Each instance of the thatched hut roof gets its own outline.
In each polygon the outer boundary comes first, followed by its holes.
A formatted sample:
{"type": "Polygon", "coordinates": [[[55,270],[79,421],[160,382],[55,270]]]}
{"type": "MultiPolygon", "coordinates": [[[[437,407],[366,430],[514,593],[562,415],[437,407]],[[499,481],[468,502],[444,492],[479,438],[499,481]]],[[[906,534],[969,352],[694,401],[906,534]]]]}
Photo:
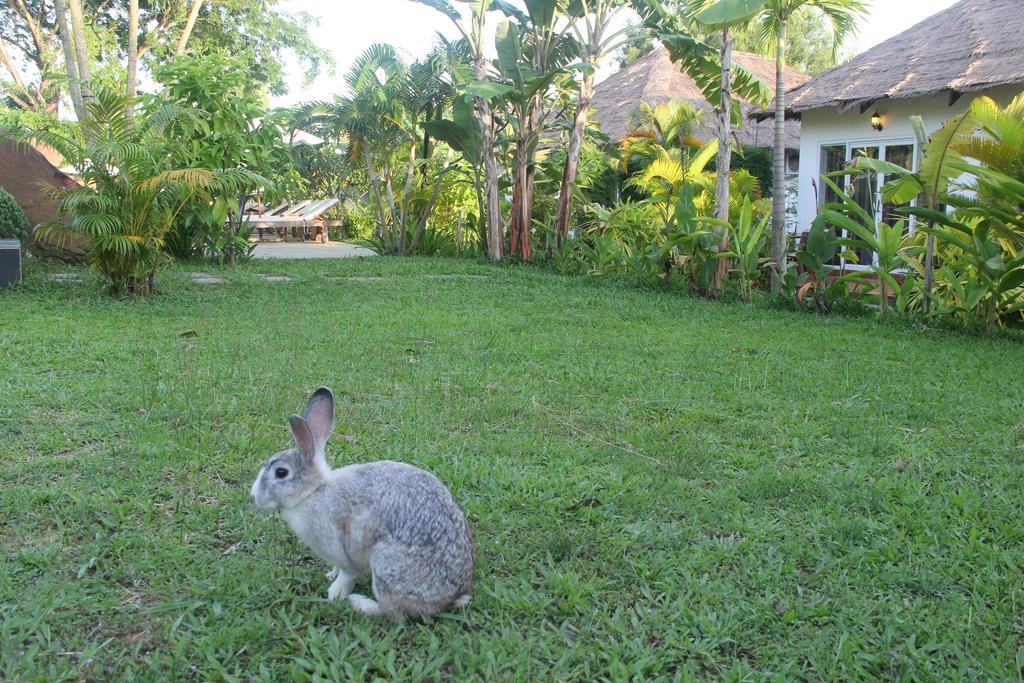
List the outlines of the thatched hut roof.
{"type": "MultiPolygon", "coordinates": [[[[711,107],[692,78],[682,72],[679,66],[673,63],[665,47],[658,47],[649,54],[618,72],[596,86],[593,103],[596,110],[595,117],[604,133],[608,134],[614,142],[619,142],[633,131],[632,117],[639,104],[643,102],[654,105],[676,99],[687,100],[705,112],[703,130],[698,134],[702,139],[709,140],[717,135],[717,122],[711,107]]],[[[744,103],[742,107],[745,121],[735,134],[741,143],[770,148],[774,143],[774,123],[749,120],[749,115],[761,109],[744,103]]],[[[773,90],[775,83],[775,63],[773,59],[743,52],[734,52],[734,61],[751,71],[773,90]]],[[[786,127],[786,147],[792,149],[799,148],[799,122],[787,122],[786,127]]],[[[785,73],[786,88],[792,88],[808,80],[809,76],[788,67],[785,73]]]]}
{"type": "Polygon", "coordinates": [[[815,109],[839,107],[844,113],[858,107],[864,112],[882,99],[905,99],[948,94],[952,103],[963,94],[986,90],[994,87],[1024,83],[1024,2],[1020,0],[964,0],[928,18],[902,33],[857,56],[851,61],[787,92],[787,118],[798,118],[803,112],[815,109]]]}

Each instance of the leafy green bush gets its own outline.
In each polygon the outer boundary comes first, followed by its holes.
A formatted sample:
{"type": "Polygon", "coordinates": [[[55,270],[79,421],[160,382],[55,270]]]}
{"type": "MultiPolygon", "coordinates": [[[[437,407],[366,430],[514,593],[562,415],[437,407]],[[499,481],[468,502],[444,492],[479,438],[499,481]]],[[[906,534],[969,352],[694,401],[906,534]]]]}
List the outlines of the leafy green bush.
{"type": "Polygon", "coordinates": [[[11,194],[0,187],[0,238],[24,240],[28,231],[28,221],[23,211],[11,194]]]}
{"type": "MultiPolygon", "coordinates": [[[[154,76],[164,89],[147,100],[148,108],[168,107],[191,110],[196,115],[176,118],[168,128],[168,138],[174,138],[167,151],[172,164],[182,168],[245,169],[266,178],[264,186],[264,203],[275,204],[287,195],[296,194],[303,186],[303,179],[294,171],[291,154],[283,138],[284,112],[268,112],[258,89],[254,89],[240,60],[224,54],[212,54],[197,58],[178,57],[155,69],[154,76]]],[[[189,202],[184,209],[167,241],[170,253],[177,258],[207,257],[230,262],[248,253],[248,241],[235,221],[227,222],[228,215],[237,212],[239,196],[217,194],[209,201],[189,202]]]]}

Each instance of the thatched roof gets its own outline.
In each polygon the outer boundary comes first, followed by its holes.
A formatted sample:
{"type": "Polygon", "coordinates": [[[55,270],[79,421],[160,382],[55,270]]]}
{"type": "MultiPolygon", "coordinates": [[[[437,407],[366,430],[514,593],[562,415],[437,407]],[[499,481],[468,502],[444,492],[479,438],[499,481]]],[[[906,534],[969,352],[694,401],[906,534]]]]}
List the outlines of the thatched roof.
{"type": "Polygon", "coordinates": [[[905,99],[948,94],[952,103],[962,94],[986,90],[994,87],[1024,83],[1024,2],[1020,0],[964,0],[928,18],[901,34],[882,43],[842,65],[789,91],[787,95],[787,118],[796,117],[808,110],[837,107],[846,112],[858,107],[865,111],[882,99],[905,99]]]}
{"type": "MultiPolygon", "coordinates": [[[[640,102],[654,105],[676,99],[686,100],[705,111],[704,128],[698,136],[707,141],[717,135],[717,122],[711,106],[704,98],[697,84],[675,64],[664,47],[659,48],[610,77],[596,86],[593,101],[596,120],[600,123],[602,131],[617,143],[634,131],[632,117],[640,102]]],[[[744,123],[735,133],[742,144],[770,147],[774,144],[773,122],[757,122],[749,119],[749,115],[761,109],[743,103],[744,123]]],[[[775,63],[773,59],[743,52],[734,52],[734,61],[751,71],[774,90],[775,80],[775,63]]],[[[786,147],[792,149],[799,148],[799,122],[786,122],[786,147]]],[[[807,81],[809,77],[793,69],[786,69],[785,80],[787,89],[807,81]]]]}

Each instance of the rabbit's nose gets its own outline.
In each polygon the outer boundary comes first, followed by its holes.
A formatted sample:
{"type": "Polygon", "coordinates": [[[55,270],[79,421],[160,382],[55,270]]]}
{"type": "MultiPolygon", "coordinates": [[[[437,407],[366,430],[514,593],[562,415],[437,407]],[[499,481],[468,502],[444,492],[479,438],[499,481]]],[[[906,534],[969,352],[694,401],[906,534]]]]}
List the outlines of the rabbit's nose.
{"type": "Polygon", "coordinates": [[[253,498],[256,499],[260,480],[261,477],[257,477],[253,483],[251,487],[250,493],[253,498]]]}

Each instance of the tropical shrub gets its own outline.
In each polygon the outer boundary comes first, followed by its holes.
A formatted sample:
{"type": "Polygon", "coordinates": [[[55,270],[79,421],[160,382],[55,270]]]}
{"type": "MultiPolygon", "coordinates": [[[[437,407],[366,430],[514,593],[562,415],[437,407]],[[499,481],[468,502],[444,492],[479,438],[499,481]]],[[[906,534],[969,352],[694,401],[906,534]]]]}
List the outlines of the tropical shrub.
{"type": "MultiPolygon", "coordinates": [[[[925,209],[909,209],[913,214],[932,222],[932,227],[924,228],[936,237],[941,246],[940,261],[944,264],[938,271],[938,315],[949,315],[968,325],[975,321],[981,324],[987,333],[991,333],[997,325],[1003,325],[1012,320],[1019,322],[1024,306],[1024,253],[1008,245],[999,236],[1000,228],[1005,227],[1000,214],[961,217],[925,209]]],[[[1012,186],[1019,197],[1024,200],[1024,183],[1005,177],[1007,184],[1012,186]]]]}
{"type": "Polygon", "coordinates": [[[263,182],[261,177],[240,169],[220,170],[175,167],[168,164],[169,129],[176,122],[196,114],[169,106],[136,111],[140,102],[96,83],[90,87],[94,96],[87,104],[88,117],[80,124],[81,137],[70,139],[51,131],[38,131],[30,137],[53,147],[80,172],[83,183],[79,188],[56,190],[59,203],[57,220],[43,228],[45,237],[61,242],[73,234],[85,237],[85,252],[90,265],[104,277],[112,294],[151,294],[155,274],[172,260],[165,251],[167,236],[174,230],[180,213],[193,202],[210,202],[216,197],[237,195],[263,182]]]}
{"type": "MultiPolygon", "coordinates": [[[[854,173],[884,173],[894,178],[883,187],[882,198],[888,205],[908,205],[901,210],[916,222],[916,230],[925,236],[923,246],[918,238],[908,239],[898,249],[896,235],[879,232],[880,244],[868,244],[862,240],[860,246],[872,249],[880,263],[895,253],[911,270],[896,296],[899,310],[920,308],[926,314],[950,319],[965,327],[979,326],[990,332],[998,326],[1021,322],[1024,274],[1020,274],[1020,255],[1024,240],[1024,110],[1024,96],[1020,96],[1004,109],[987,97],[978,98],[966,112],[951,119],[929,138],[920,117],[911,117],[923,154],[916,172],[880,160],[858,159],[854,173]]],[[[866,224],[863,215],[856,220],[866,224]]]]}
{"type": "Polygon", "coordinates": [[[0,238],[25,240],[29,227],[28,220],[22,209],[12,195],[0,187],[0,238]]]}
{"type": "Polygon", "coordinates": [[[834,277],[836,271],[832,265],[840,252],[840,240],[833,228],[827,224],[824,216],[819,214],[806,236],[806,242],[804,248],[796,252],[795,257],[805,270],[801,273],[795,268],[788,268],[783,279],[784,289],[801,307],[824,313],[830,312],[847,293],[847,285],[834,277]]]}
{"type": "Polygon", "coordinates": [[[441,131],[432,129],[427,124],[452,124],[440,117],[452,104],[454,91],[445,75],[451,56],[445,51],[436,51],[424,61],[406,64],[393,46],[378,44],[372,46],[357,58],[345,78],[350,93],[333,101],[304,105],[302,115],[294,117],[296,125],[313,125],[338,144],[345,140],[348,163],[365,171],[368,191],[365,195],[374,211],[375,223],[372,241],[376,249],[385,254],[417,254],[435,206],[447,184],[457,182],[462,169],[455,147],[432,144],[441,131]],[[443,153],[437,159],[433,156],[439,147],[443,153]]]}
{"type": "MultiPolygon", "coordinates": [[[[761,192],[766,196],[770,196],[773,183],[774,171],[773,167],[772,150],[752,145],[743,145],[738,149],[733,150],[731,160],[731,168],[733,172],[744,171],[757,180],[761,192]]],[[[717,160],[712,160],[708,166],[708,170],[717,172],[717,160]]]]}

